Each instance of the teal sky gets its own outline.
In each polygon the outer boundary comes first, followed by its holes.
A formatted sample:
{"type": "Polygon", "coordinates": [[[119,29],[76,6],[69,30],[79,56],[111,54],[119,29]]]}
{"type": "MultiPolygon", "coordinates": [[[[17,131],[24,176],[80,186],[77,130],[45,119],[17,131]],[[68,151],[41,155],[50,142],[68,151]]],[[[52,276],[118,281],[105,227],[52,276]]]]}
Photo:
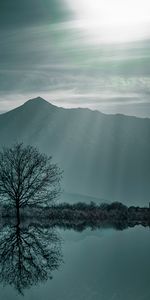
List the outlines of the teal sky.
{"type": "Polygon", "coordinates": [[[9,110],[21,104],[30,98],[40,96],[57,105],[68,107],[88,107],[92,109],[98,109],[107,113],[118,112],[140,116],[150,116],[150,13],[150,4],[149,0],[82,0],[5,0],[0,0],[0,34],[1,38],[0,45],[0,113],[9,110]]]}

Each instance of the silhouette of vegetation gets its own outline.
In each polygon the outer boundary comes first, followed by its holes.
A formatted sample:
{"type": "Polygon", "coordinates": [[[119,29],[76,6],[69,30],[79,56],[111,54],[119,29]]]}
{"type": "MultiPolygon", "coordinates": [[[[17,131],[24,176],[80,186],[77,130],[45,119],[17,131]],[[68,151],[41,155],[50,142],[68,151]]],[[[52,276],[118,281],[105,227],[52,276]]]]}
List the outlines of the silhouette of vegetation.
{"type": "Polygon", "coordinates": [[[61,246],[60,239],[54,230],[49,228],[47,229],[41,226],[30,224],[28,226],[16,224],[17,225],[7,225],[2,228],[0,234],[0,282],[4,284],[4,285],[8,284],[14,287],[19,293],[23,295],[24,289],[29,288],[33,285],[43,282],[47,281],[47,279],[52,279],[52,272],[57,269],[58,269],[62,261],[61,246]]]}
{"type": "Polygon", "coordinates": [[[69,229],[71,228],[76,230],[81,231],[88,227],[94,229],[104,227],[112,227],[116,229],[120,230],[137,225],[149,226],[150,222],[150,209],[147,207],[128,207],[123,204],[119,202],[114,202],[110,204],[103,203],[98,205],[92,202],[89,204],[83,203],[79,203],[73,204],[63,203],[58,205],[54,205],[50,208],[45,208],[44,213],[45,217],[49,220],[50,223],[56,226],[64,227],[69,229]]]}
{"type": "Polygon", "coordinates": [[[21,142],[20,144],[16,144],[11,148],[3,148],[0,154],[0,202],[11,207],[15,207],[17,212],[17,217],[19,220],[19,209],[22,207],[29,206],[46,205],[48,206],[51,201],[56,198],[60,191],[60,186],[59,184],[61,177],[62,172],[57,165],[51,162],[52,158],[40,153],[35,147],[29,146],[24,146],[21,142]]]}
{"type": "MultiPolygon", "coordinates": [[[[32,207],[31,211],[30,207],[20,208],[20,214],[19,219],[24,220],[31,219],[39,223],[46,223],[52,226],[59,226],[61,227],[78,229],[82,228],[91,227],[92,229],[103,226],[109,226],[120,229],[140,224],[144,226],[149,226],[150,222],[150,207],[133,207],[135,206],[128,207],[123,204],[119,202],[114,202],[110,204],[105,203],[97,204],[93,202],[89,204],[83,203],[82,202],[73,204],[66,203],[54,204],[48,207],[32,207]]],[[[7,206],[3,206],[0,211],[2,219],[13,218],[17,218],[14,210],[7,206]]]]}

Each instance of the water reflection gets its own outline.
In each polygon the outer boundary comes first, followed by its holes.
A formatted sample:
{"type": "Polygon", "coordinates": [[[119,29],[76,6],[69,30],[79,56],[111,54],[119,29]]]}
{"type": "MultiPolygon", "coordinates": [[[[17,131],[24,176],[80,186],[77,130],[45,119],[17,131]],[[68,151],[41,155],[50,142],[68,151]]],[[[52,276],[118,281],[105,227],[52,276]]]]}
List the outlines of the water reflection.
{"type": "Polygon", "coordinates": [[[62,261],[61,246],[61,242],[57,232],[51,228],[45,228],[41,226],[31,223],[27,225],[23,224],[16,224],[6,225],[1,228],[0,235],[0,282],[4,284],[4,285],[8,284],[14,287],[20,294],[24,294],[24,289],[29,288],[33,285],[43,282],[47,281],[47,279],[52,279],[52,272],[57,269],[58,269],[62,261]]]}
{"type": "MultiPolygon", "coordinates": [[[[148,221],[140,221],[119,220],[115,222],[110,222],[104,220],[98,222],[94,219],[81,220],[63,219],[59,218],[55,219],[41,218],[30,218],[21,221],[15,218],[2,218],[0,225],[0,282],[4,285],[10,285],[16,289],[19,294],[24,294],[24,290],[40,283],[45,283],[48,279],[52,279],[53,271],[58,270],[63,260],[62,258],[61,243],[61,238],[55,228],[59,227],[59,228],[81,232],[89,228],[93,230],[97,229],[112,228],[119,230],[123,230],[137,225],[141,225],[145,227],[149,225],[148,221]]],[[[100,247],[103,247],[102,243],[100,247]]],[[[97,259],[100,259],[98,255],[97,259]]]]}

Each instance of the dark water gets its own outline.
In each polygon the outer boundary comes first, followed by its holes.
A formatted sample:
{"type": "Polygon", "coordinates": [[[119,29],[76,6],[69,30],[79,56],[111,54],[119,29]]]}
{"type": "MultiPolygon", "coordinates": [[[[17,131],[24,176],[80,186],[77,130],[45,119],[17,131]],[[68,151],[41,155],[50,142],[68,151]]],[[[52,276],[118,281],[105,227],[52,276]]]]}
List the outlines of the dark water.
{"type": "Polygon", "coordinates": [[[4,226],[1,230],[1,244],[0,270],[1,272],[0,299],[7,300],[23,299],[27,300],[31,300],[35,299],[40,300],[101,300],[150,300],[150,229],[139,226],[121,231],[117,231],[113,229],[101,229],[93,231],[89,229],[82,232],[76,232],[72,230],[67,230],[47,228],[40,228],[30,225],[30,226],[20,228],[19,234],[16,227],[4,226]],[[12,252],[10,252],[10,244],[12,247],[12,252]],[[27,273],[22,269],[26,267],[27,273]],[[1,252],[5,249],[5,255],[1,252]],[[51,279],[47,278],[54,277],[51,279]]]}

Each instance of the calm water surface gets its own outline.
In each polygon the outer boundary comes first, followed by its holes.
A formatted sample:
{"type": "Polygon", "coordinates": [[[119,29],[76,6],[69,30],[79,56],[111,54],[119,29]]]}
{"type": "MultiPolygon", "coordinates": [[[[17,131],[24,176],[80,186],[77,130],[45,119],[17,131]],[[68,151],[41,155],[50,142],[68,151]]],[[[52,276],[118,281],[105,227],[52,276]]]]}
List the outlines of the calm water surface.
{"type": "MultiPolygon", "coordinates": [[[[52,272],[53,280],[47,280],[44,284],[40,283],[24,290],[24,296],[18,294],[17,290],[7,284],[3,287],[1,283],[0,290],[0,299],[7,300],[18,300],[22,299],[27,300],[99,300],[150,300],[150,229],[138,226],[133,228],[127,229],[123,231],[118,231],[111,229],[105,229],[92,231],[88,229],[82,232],[76,232],[72,230],[61,230],[57,229],[58,234],[62,239],[61,247],[62,247],[63,262],[61,262],[59,269],[52,272]]],[[[2,258],[0,259],[1,264],[2,258]]]]}

